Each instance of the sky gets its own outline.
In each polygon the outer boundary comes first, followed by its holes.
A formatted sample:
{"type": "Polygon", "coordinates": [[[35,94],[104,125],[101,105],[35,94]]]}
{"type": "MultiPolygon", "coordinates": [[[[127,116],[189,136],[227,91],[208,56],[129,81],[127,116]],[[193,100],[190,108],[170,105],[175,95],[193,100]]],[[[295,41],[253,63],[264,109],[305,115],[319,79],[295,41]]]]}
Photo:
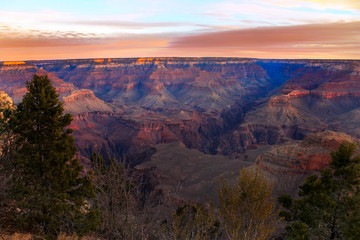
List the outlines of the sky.
{"type": "Polygon", "coordinates": [[[152,57],[228,57],[271,58],[352,59],[360,59],[360,0],[354,0],[186,0],[27,0],[0,0],[0,61],[58,59],[103,58],[152,57]]]}

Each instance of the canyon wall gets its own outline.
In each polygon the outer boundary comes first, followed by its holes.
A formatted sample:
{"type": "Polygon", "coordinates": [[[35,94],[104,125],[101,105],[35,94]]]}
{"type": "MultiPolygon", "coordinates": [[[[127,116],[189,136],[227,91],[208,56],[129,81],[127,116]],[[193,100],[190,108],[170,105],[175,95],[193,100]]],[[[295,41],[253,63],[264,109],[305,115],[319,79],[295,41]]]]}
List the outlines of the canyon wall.
{"type": "Polygon", "coordinates": [[[74,120],[70,127],[74,129],[74,136],[81,155],[89,157],[94,150],[113,157],[134,156],[158,144],[165,143],[178,142],[189,148],[193,148],[212,154],[235,155],[256,147],[257,144],[275,144],[284,143],[292,139],[302,139],[310,133],[331,130],[347,133],[355,137],[360,137],[360,129],[358,125],[360,118],[360,61],[334,60],[271,60],[228,58],[135,58],[131,59],[98,59],[13,62],[0,62],[0,91],[5,91],[18,104],[26,92],[25,82],[30,80],[34,74],[48,75],[61,96],[66,110],[74,115],[74,120]]]}

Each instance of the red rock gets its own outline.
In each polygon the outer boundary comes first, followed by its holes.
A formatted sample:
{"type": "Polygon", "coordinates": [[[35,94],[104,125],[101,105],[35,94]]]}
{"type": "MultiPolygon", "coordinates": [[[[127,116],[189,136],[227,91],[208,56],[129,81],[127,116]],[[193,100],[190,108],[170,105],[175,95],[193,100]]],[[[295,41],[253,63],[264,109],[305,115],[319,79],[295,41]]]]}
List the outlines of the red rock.
{"type": "Polygon", "coordinates": [[[285,184],[282,182],[291,179],[297,179],[301,182],[308,175],[319,171],[328,166],[328,164],[331,159],[330,152],[337,150],[341,143],[345,141],[359,143],[357,139],[345,134],[331,131],[325,131],[323,132],[310,134],[301,141],[291,141],[281,145],[276,145],[274,146],[264,154],[259,156],[256,160],[256,166],[261,169],[271,178],[275,185],[276,191],[281,192],[296,192],[297,181],[285,184]]]}
{"type": "MultiPolygon", "coordinates": [[[[360,99],[359,82],[360,72],[359,61],[305,60],[269,60],[222,58],[136,58],[126,59],[63,60],[57,61],[31,61],[19,64],[0,64],[0,85],[17,102],[21,101],[21,96],[26,93],[25,81],[30,80],[33,74],[48,74],[63,98],[66,110],[72,113],[75,119],[73,125],[80,151],[88,156],[92,149],[111,152],[110,154],[121,155],[125,152],[135,152],[145,147],[160,143],[174,141],[183,143],[188,147],[196,148],[213,153],[231,154],[244,151],[257,144],[273,144],[285,142],[290,138],[299,139],[311,132],[327,128],[349,132],[354,123],[346,124],[346,129],[337,124],[347,117],[342,113],[356,112],[360,99]],[[269,91],[279,87],[280,91],[263,99],[269,91]],[[263,102],[257,103],[258,98],[263,102]],[[326,114],[330,111],[335,114],[326,114]]],[[[360,133],[360,129],[353,126],[355,135],[360,133]]]]}

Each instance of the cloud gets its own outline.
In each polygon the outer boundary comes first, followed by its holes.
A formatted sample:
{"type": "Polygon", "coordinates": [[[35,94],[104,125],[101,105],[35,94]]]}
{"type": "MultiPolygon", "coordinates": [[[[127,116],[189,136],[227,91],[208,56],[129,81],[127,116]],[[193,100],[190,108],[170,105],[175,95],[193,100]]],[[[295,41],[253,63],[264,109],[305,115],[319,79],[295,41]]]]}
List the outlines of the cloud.
{"type": "Polygon", "coordinates": [[[43,48],[65,46],[74,46],[91,45],[95,45],[96,43],[96,39],[91,39],[69,38],[42,38],[36,37],[38,38],[28,38],[18,39],[4,38],[0,39],[0,48],[31,48],[38,47],[43,48]]]}
{"type": "MultiPolygon", "coordinates": [[[[71,17],[67,19],[61,19],[59,14],[52,18],[50,13],[44,13],[48,25],[41,26],[36,24],[25,26],[4,22],[0,24],[0,60],[49,59],[69,58],[110,57],[183,56],[220,56],[271,58],[360,58],[360,21],[284,26],[274,25],[271,21],[267,22],[249,19],[237,19],[238,25],[233,22],[212,22],[208,24],[185,22],[157,22],[125,21],[121,19],[106,18],[102,19],[95,18],[91,19],[71,17]],[[248,25],[246,29],[240,28],[240,25],[248,25]]],[[[233,8],[234,14],[247,9],[238,9],[233,8]]],[[[248,9],[251,13],[257,9],[248,9]]],[[[235,5],[230,4],[225,6],[230,7],[235,5]]]]}
{"type": "Polygon", "coordinates": [[[169,38],[169,34],[148,34],[140,35],[136,34],[120,35],[116,36],[96,37],[72,33],[62,33],[61,38],[59,32],[52,35],[48,35],[44,32],[33,37],[29,35],[6,37],[0,33],[0,53],[1,51],[0,61],[15,60],[35,60],[58,59],[98,58],[138,57],[136,56],[148,57],[157,56],[157,50],[168,46],[169,38]]]}
{"type": "Polygon", "coordinates": [[[245,29],[212,33],[208,33],[194,36],[190,36],[178,39],[172,43],[172,47],[181,48],[193,48],[226,47],[257,47],[261,48],[275,45],[304,43],[311,42],[334,42],[340,44],[346,42],[359,43],[360,37],[360,22],[353,22],[349,23],[314,24],[293,26],[267,27],[262,27],[250,29],[245,29]]]}
{"type": "Polygon", "coordinates": [[[200,55],[209,55],[213,54],[218,56],[221,52],[223,56],[246,56],[267,57],[283,56],[288,55],[288,58],[304,55],[314,58],[318,56],[331,56],[331,58],[360,58],[360,50],[359,46],[360,38],[360,22],[353,22],[349,23],[313,24],[306,25],[273,27],[266,27],[207,33],[179,38],[173,41],[169,44],[169,48],[177,52],[189,53],[196,52],[200,55]]]}
{"type": "Polygon", "coordinates": [[[125,21],[105,20],[80,20],[76,21],[63,21],[60,23],[74,25],[72,24],[79,25],[103,27],[105,26],[110,27],[114,27],[124,29],[137,29],[158,28],[168,28],[179,27],[190,26],[194,26],[194,24],[178,22],[131,22],[125,21]]]}
{"type": "Polygon", "coordinates": [[[120,48],[127,48],[131,49],[135,48],[154,47],[165,47],[169,41],[167,34],[148,34],[140,35],[136,34],[121,36],[94,37],[84,34],[73,32],[48,33],[48,34],[44,33],[39,34],[38,32],[35,36],[28,34],[20,37],[15,34],[14,36],[9,35],[6,37],[0,37],[0,49],[10,48],[14,49],[17,48],[42,48],[65,47],[97,47],[120,48]]]}
{"type": "Polygon", "coordinates": [[[317,4],[322,7],[329,8],[351,9],[355,9],[359,10],[360,8],[360,1],[356,0],[340,0],[342,1],[336,0],[296,0],[294,1],[307,2],[311,2],[317,4]]]}
{"type": "MultiPolygon", "coordinates": [[[[277,26],[225,31],[221,28],[213,29],[209,32],[195,35],[187,33],[177,34],[164,33],[160,34],[133,34],[99,37],[95,35],[81,34],[74,32],[55,32],[51,33],[35,31],[35,36],[25,35],[9,35],[5,39],[4,34],[0,34],[0,47],[2,54],[0,60],[52,59],[119,57],[167,57],[171,56],[188,57],[208,57],[212,56],[227,57],[286,58],[325,58],[348,59],[360,59],[360,50],[359,46],[360,38],[360,22],[353,22],[349,23],[313,24],[293,26],[277,26]]],[[[8,31],[8,26],[1,26],[0,31],[8,31]]]]}
{"type": "Polygon", "coordinates": [[[253,0],[253,2],[257,2],[259,4],[272,5],[284,8],[299,8],[301,7],[317,9],[321,10],[330,9],[348,11],[353,11],[360,10],[360,2],[357,0],[253,0]]]}
{"type": "Polygon", "coordinates": [[[56,30],[50,31],[35,29],[27,29],[22,27],[16,26],[9,26],[5,25],[0,27],[0,48],[19,48],[42,47],[69,46],[77,46],[85,44],[96,44],[102,39],[93,34],[89,33],[89,34],[73,31],[62,31],[56,30]]]}
{"type": "Polygon", "coordinates": [[[238,22],[241,26],[245,27],[250,24],[242,21],[246,20],[254,22],[251,26],[265,26],[260,22],[268,22],[277,25],[292,25],[322,23],[328,23],[338,21],[346,21],[348,22],[360,20],[360,15],[352,11],[354,9],[344,9],[344,11],[338,11],[341,6],[329,5],[325,6],[332,6],[332,8],[322,7],[323,2],[313,2],[310,0],[292,0],[288,1],[280,0],[271,0],[267,1],[263,0],[255,0],[253,1],[230,1],[218,2],[208,5],[205,11],[196,14],[204,15],[215,18],[218,21],[238,22]]]}

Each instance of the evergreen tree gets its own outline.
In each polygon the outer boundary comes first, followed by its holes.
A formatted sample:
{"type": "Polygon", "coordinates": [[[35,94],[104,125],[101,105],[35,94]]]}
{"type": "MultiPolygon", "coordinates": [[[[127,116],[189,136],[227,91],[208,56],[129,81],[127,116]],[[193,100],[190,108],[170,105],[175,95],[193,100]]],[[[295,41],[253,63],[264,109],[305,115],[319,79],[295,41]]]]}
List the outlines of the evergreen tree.
{"type": "Polygon", "coordinates": [[[95,195],[91,180],[91,174],[81,178],[82,167],[75,156],[76,150],[74,139],[71,135],[72,129],[65,129],[72,122],[72,116],[64,113],[62,103],[58,100],[59,96],[47,76],[39,76],[35,75],[31,82],[26,83],[28,92],[23,98],[10,121],[9,127],[15,135],[15,147],[11,154],[14,170],[13,176],[14,184],[12,194],[19,210],[15,217],[20,226],[35,233],[45,234],[50,238],[54,238],[61,232],[76,232],[80,234],[95,229],[99,222],[98,211],[94,201],[95,195]]]}
{"type": "Polygon", "coordinates": [[[282,195],[278,201],[287,209],[279,213],[290,223],[286,228],[286,235],[288,239],[360,239],[360,155],[353,157],[357,148],[355,144],[343,143],[336,152],[331,153],[333,159],[329,162],[330,167],[322,171],[320,176],[314,175],[308,177],[303,185],[300,186],[299,199],[294,200],[288,195],[282,195]]]}

